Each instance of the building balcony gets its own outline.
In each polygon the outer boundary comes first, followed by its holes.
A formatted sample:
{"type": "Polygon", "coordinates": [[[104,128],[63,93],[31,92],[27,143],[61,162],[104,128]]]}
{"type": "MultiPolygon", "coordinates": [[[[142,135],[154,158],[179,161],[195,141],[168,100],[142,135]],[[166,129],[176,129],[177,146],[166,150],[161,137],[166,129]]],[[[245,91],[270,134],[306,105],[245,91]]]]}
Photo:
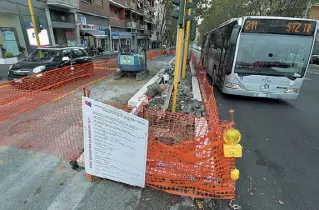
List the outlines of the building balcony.
{"type": "Polygon", "coordinates": [[[109,0],[109,4],[122,8],[125,8],[125,4],[126,0],[109,0]]]}
{"type": "Polygon", "coordinates": [[[47,4],[52,6],[61,7],[59,8],[75,9],[79,9],[79,0],[47,0],[47,4]]]}
{"type": "Polygon", "coordinates": [[[139,23],[137,23],[137,29],[142,30],[143,29],[144,31],[145,27],[143,24],[139,23]]]}
{"type": "Polygon", "coordinates": [[[127,25],[128,28],[136,29],[137,27],[137,23],[135,22],[128,22],[127,25]]]}
{"type": "Polygon", "coordinates": [[[126,1],[125,4],[126,7],[134,10],[137,10],[137,4],[136,6],[135,2],[130,1],[126,1]]]}
{"type": "Polygon", "coordinates": [[[122,20],[114,18],[110,18],[109,21],[111,26],[114,26],[126,28],[127,26],[127,22],[126,20],[122,20]]]}
{"type": "Polygon", "coordinates": [[[151,30],[146,29],[145,31],[144,29],[144,35],[151,35],[151,30]]]}

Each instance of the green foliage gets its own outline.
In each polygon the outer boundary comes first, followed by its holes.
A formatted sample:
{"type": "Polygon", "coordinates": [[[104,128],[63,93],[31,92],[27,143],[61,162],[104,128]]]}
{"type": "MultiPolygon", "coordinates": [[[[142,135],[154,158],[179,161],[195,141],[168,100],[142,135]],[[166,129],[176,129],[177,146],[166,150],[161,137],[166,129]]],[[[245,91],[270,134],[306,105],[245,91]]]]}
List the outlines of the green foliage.
{"type": "Polygon", "coordinates": [[[165,34],[166,36],[166,41],[167,41],[169,46],[175,46],[177,34],[177,19],[171,18],[170,17],[167,23],[167,26],[165,34]]]}
{"type": "Polygon", "coordinates": [[[309,0],[212,0],[205,7],[202,11],[201,17],[203,20],[201,24],[198,29],[200,34],[199,41],[201,41],[203,34],[217,27],[222,23],[232,18],[243,16],[272,16],[295,17],[302,17],[307,7],[309,0]]]}
{"type": "Polygon", "coordinates": [[[2,56],[5,58],[12,58],[15,56],[10,52],[4,52],[6,53],[2,56]]]}

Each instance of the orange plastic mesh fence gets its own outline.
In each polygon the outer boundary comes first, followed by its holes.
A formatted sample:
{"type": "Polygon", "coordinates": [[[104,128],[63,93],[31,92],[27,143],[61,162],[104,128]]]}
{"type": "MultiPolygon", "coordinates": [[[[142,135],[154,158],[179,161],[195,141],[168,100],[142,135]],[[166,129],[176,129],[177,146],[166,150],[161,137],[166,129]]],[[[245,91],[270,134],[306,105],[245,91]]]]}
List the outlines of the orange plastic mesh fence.
{"type": "MultiPolygon", "coordinates": [[[[112,59],[102,60],[65,67],[51,70],[23,77],[21,77],[24,72],[13,73],[14,80],[0,83],[0,122],[17,116],[49,102],[54,101],[77,90],[83,85],[91,83],[111,76],[115,73],[118,66],[118,61],[117,57],[112,59]]],[[[160,55],[161,50],[153,50],[148,53],[154,54],[153,58],[160,55]]]]}
{"type": "MultiPolygon", "coordinates": [[[[81,101],[73,96],[67,96],[58,100],[49,102],[22,114],[19,114],[13,118],[0,122],[0,146],[9,146],[21,149],[29,149],[52,153],[58,156],[74,160],[80,155],[83,149],[82,117],[81,106],[81,101]]],[[[20,104],[20,106],[24,106],[24,104],[20,104]]]]}
{"type": "MultiPolygon", "coordinates": [[[[28,76],[14,80],[0,83],[0,122],[17,116],[23,113],[34,109],[39,106],[56,100],[79,89],[81,86],[100,79],[112,76],[115,72],[115,70],[109,70],[106,68],[103,70],[94,69],[93,63],[87,63],[78,65],[64,67],[33,75],[28,76]]],[[[117,62],[110,61],[111,65],[116,66],[112,64],[117,62]]]]}
{"type": "MultiPolygon", "coordinates": [[[[192,56],[200,83],[200,87],[207,116],[203,118],[197,118],[192,115],[158,111],[145,108],[139,109],[137,114],[150,121],[147,162],[146,185],[171,193],[188,196],[202,198],[234,199],[235,191],[235,184],[230,177],[230,172],[234,165],[234,158],[224,158],[223,149],[223,135],[226,129],[230,128],[232,123],[219,121],[218,111],[211,87],[206,80],[203,68],[196,62],[196,58],[192,56]]],[[[26,84],[16,84],[12,82],[3,83],[0,87],[0,96],[1,100],[0,113],[0,146],[10,146],[18,148],[37,150],[54,154],[69,159],[76,160],[83,151],[83,135],[81,101],[82,91],[78,91],[71,94],[67,91],[78,89],[83,83],[83,79],[87,82],[103,77],[111,75],[113,71],[98,70],[89,65],[70,75],[75,78],[69,84],[69,78],[65,77],[55,85],[46,88],[43,84],[52,85],[49,81],[45,83],[44,81],[34,84],[28,80],[26,84]],[[35,86],[43,90],[33,90],[35,86]]],[[[112,68],[116,68],[117,60],[112,60],[107,63],[112,68]]],[[[69,73],[70,67],[55,71],[60,71],[65,74],[69,73]]],[[[118,108],[129,111],[128,107],[123,105],[118,108]]],[[[57,73],[52,71],[52,76],[55,80],[57,73]]],[[[101,61],[93,65],[105,65],[101,61]]]]}

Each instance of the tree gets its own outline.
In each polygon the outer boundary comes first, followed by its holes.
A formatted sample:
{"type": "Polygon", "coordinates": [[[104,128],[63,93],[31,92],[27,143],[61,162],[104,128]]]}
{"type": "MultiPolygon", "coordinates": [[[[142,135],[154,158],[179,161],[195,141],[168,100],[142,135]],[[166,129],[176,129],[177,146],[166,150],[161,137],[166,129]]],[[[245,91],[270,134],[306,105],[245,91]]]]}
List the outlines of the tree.
{"type": "Polygon", "coordinates": [[[172,1],[170,0],[156,0],[155,2],[156,6],[157,4],[156,9],[158,24],[158,29],[159,35],[161,42],[162,45],[165,40],[166,34],[166,30],[170,23],[169,18],[170,14],[172,10],[172,1]]]}
{"type": "Polygon", "coordinates": [[[206,5],[202,15],[203,21],[199,27],[200,39],[203,34],[217,27],[222,23],[232,18],[243,16],[251,15],[274,16],[299,17],[303,17],[304,11],[306,10],[309,0],[212,0],[208,2],[208,6],[206,5]]]}

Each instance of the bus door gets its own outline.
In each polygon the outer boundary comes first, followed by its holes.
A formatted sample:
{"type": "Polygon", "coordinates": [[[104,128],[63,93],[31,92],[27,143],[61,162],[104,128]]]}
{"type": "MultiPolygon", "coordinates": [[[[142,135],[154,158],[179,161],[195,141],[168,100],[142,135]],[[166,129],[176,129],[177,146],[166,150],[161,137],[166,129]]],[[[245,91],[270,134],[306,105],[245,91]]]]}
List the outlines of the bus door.
{"type": "Polygon", "coordinates": [[[227,33],[227,26],[221,30],[221,35],[220,37],[222,38],[220,44],[220,56],[219,65],[217,71],[217,79],[216,84],[221,88],[222,88],[224,83],[225,77],[225,68],[227,65],[226,63],[228,56],[227,56],[229,48],[229,37],[227,33]]]}

